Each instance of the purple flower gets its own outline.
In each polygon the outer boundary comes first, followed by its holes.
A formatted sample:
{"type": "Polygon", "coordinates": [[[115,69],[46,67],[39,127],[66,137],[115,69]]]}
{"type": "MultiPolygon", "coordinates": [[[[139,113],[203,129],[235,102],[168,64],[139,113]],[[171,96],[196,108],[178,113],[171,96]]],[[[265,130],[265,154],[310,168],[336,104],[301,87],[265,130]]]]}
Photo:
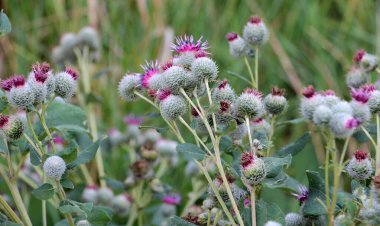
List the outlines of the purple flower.
{"type": "Polygon", "coordinates": [[[158,61],[153,61],[149,62],[146,62],[146,64],[140,66],[142,67],[144,71],[144,75],[142,79],[142,85],[144,88],[148,88],[149,86],[149,82],[150,78],[157,74],[158,74],[160,66],[159,68],[159,66],[158,61]]]}
{"type": "Polygon", "coordinates": [[[189,36],[185,35],[183,36],[176,37],[176,44],[173,44],[172,47],[173,50],[178,53],[191,52],[198,53],[196,52],[205,51],[208,47],[208,41],[202,42],[202,38],[204,37],[200,37],[195,43],[193,36],[189,36]]]}
{"type": "Polygon", "coordinates": [[[292,193],[293,197],[294,195],[300,203],[301,204],[305,202],[308,198],[309,192],[306,186],[302,185],[297,189],[299,189],[299,193],[292,193]]]}
{"type": "Polygon", "coordinates": [[[162,201],[166,204],[173,205],[177,205],[181,202],[181,198],[179,194],[169,194],[171,195],[167,195],[163,197],[162,201]]]}
{"type": "Polygon", "coordinates": [[[128,125],[133,125],[140,126],[142,123],[143,119],[140,117],[136,117],[130,114],[130,115],[124,117],[124,122],[128,125]]]}
{"type": "Polygon", "coordinates": [[[352,98],[356,101],[364,104],[367,103],[371,95],[371,93],[375,90],[374,85],[370,84],[371,85],[367,85],[361,86],[361,87],[357,89],[353,89],[351,90],[351,94],[352,98]]]}

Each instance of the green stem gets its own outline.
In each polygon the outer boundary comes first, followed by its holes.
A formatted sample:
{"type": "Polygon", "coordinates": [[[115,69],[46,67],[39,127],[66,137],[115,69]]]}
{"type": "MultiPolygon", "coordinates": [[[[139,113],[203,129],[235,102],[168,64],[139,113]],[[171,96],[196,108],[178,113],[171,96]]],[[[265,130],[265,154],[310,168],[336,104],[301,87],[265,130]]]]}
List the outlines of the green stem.
{"type": "Polygon", "coordinates": [[[218,211],[217,212],[214,219],[213,226],[217,226],[222,214],[220,213],[222,212],[218,211]]]}
{"type": "Polygon", "coordinates": [[[32,122],[28,113],[26,113],[27,121],[30,131],[31,130],[33,137],[34,138],[36,143],[37,143],[37,145],[39,148],[43,156],[44,153],[44,150],[40,142],[39,141],[38,137],[35,132],[33,127],[32,122]]]}
{"type": "Polygon", "coordinates": [[[256,85],[253,73],[248,61],[247,57],[244,57],[244,61],[248,69],[251,80],[251,83],[254,89],[257,87],[255,87],[256,85]]]}
{"type": "Polygon", "coordinates": [[[376,114],[376,118],[377,132],[377,138],[376,155],[376,175],[379,175],[380,171],[380,121],[379,114],[376,114]]]}
{"type": "Polygon", "coordinates": [[[24,137],[28,142],[37,152],[40,156],[41,158],[43,154],[42,153],[38,147],[36,146],[35,145],[31,138],[27,135],[24,133],[23,135],[24,137]]]}
{"type": "Polygon", "coordinates": [[[258,74],[258,70],[259,66],[258,62],[259,54],[259,50],[257,46],[255,49],[255,76],[256,88],[258,91],[259,87],[258,74]]]}
{"type": "MultiPolygon", "coordinates": [[[[206,89],[209,102],[210,106],[210,108],[213,104],[211,96],[211,92],[210,91],[208,78],[206,78],[204,82],[206,86],[206,89]]],[[[215,115],[216,114],[212,113],[212,118],[214,127],[214,131],[217,132],[217,125],[215,115]]]]}
{"type": "MultiPolygon", "coordinates": [[[[42,220],[43,226],[47,226],[47,221],[46,206],[46,200],[42,200],[42,220]]],[[[43,183],[47,182],[46,181],[45,171],[44,173],[43,171],[43,183]]]]}
{"type": "Polygon", "coordinates": [[[252,153],[253,152],[255,151],[253,144],[251,133],[250,122],[249,118],[246,114],[245,119],[245,121],[247,129],[249,142],[252,153]]]}
{"type": "Polygon", "coordinates": [[[3,198],[4,197],[0,196],[0,205],[2,208],[2,209],[11,220],[21,225],[23,224],[21,220],[8,204],[3,198]]]}
{"type": "Polygon", "coordinates": [[[41,114],[37,113],[38,116],[45,131],[49,139],[49,141],[52,147],[53,151],[53,153],[56,153],[57,150],[52,136],[48,127],[45,120],[46,107],[45,104],[42,104],[42,112],[41,114]]]}
{"type": "Polygon", "coordinates": [[[350,142],[350,137],[346,138],[343,148],[341,156],[338,167],[339,169],[339,176],[341,173],[343,168],[343,164],[344,158],[346,154],[348,148],[349,140],[350,142]]]}
{"type": "Polygon", "coordinates": [[[211,222],[211,210],[208,210],[208,215],[207,226],[210,226],[211,222]]]}
{"type": "Polygon", "coordinates": [[[268,148],[267,155],[269,158],[270,154],[272,145],[272,141],[274,132],[274,130],[275,117],[274,114],[270,120],[270,131],[268,139],[268,148]]]}
{"type": "Polygon", "coordinates": [[[376,151],[377,149],[377,145],[376,143],[368,131],[364,126],[361,126],[361,128],[368,138],[372,144],[375,149],[376,151]]]}
{"type": "MultiPolygon", "coordinates": [[[[58,195],[61,201],[67,200],[66,199],[66,195],[59,181],[56,181],[56,183],[58,195]]],[[[64,214],[64,216],[65,216],[67,220],[69,225],[71,226],[75,226],[73,219],[71,214],[70,213],[68,214],[64,214]]]]}
{"type": "Polygon", "coordinates": [[[135,221],[137,217],[137,211],[138,213],[137,209],[136,204],[134,204],[130,213],[128,219],[126,226],[132,226],[135,221]]]}
{"type": "Polygon", "coordinates": [[[326,152],[325,163],[325,186],[326,202],[327,211],[329,212],[330,210],[330,203],[329,186],[329,162],[330,152],[328,148],[327,148],[326,152]]]}
{"type": "Polygon", "coordinates": [[[14,173],[13,166],[11,161],[10,150],[9,152],[8,142],[6,136],[3,136],[3,140],[5,145],[6,153],[6,157],[9,173],[9,177],[11,181],[14,177],[14,173]]]}
{"type": "Polygon", "coordinates": [[[256,226],[256,215],[255,200],[255,187],[252,187],[251,192],[250,190],[251,206],[251,214],[252,226],[256,226]]]}
{"type": "Polygon", "coordinates": [[[334,216],[336,207],[337,199],[337,195],[339,184],[339,172],[337,158],[337,152],[335,149],[332,154],[333,154],[332,163],[333,161],[333,170],[334,174],[333,187],[333,193],[331,209],[330,224],[332,226],[334,222],[334,216]]]}
{"type": "Polygon", "coordinates": [[[138,224],[139,226],[143,226],[143,214],[141,210],[138,215],[138,224]]]}

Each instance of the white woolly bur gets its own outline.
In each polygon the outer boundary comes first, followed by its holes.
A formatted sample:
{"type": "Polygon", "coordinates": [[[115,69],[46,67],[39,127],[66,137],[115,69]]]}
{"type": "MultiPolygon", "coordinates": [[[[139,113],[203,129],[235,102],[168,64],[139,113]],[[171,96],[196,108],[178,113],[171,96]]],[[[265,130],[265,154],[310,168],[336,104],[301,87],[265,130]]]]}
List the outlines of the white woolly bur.
{"type": "Polygon", "coordinates": [[[334,95],[325,95],[327,96],[323,96],[324,101],[327,106],[331,108],[332,107],[340,102],[341,100],[340,98],[334,95]]]}
{"type": "Polygon", "coordinates": [[[248,116],[253,119],[261,117],[265,112],[264,107],[260,98],[260,97],[253,95],[255,94],[247,93],[242,93],[236,100],[234,106],[234,110],[238,116],[243,117],[248,116]]]}
{"type": "Polygon", "coordinates": [[[22,135],[24,130],[24,124],[22,120],[18,117],[14,116],[10,116],[8,123],[6,123],[2,129],[6,137],[11,140],[15,140],[19,139],[22,135]]]}
{"type": "Polygon", "coordinates": [[[363,180],[367,179],[371,176],[373,171],[370,159],[357,160],[354,156],[350,161],[347,166],[347,171],[350,176],[356,180],[363,180]]]}
{"type": "Polygon", "coordinates": [[[253,24],[249,22],[248,22],[246,26],[244,27],[243,32],[243,38],[249,43],[253,45],[261,45],[265,43],[269,40],[269,32],[267,28],[263,22],[262,22],[258,24],[253,24]]]}
{"type": "Polygon", "coordinates": [[[283,226],[281,224],[275,221],[269,221],[263,226],[283,226]]]}
{"type": "Polygon", "coordinates": [[[91,186],[87,186],[83,191],[82,196],[83,201],[88,202],[96,203],[97,201],[97,196],[98,194],[97,190],[99,190],[95,187],[91,186]]]}
{"type": "Polygon", "coordinates": [[[111,203],[114,196],[113,191],[111,189],[107,188],[100,188],[97,193],[97,202],[101,203],[102,204],[107,204],[111,203]]]}
{"type": "Polygon", "coordinates": [[[30,73],[29,77],[28,78],[28,83],[32,90],[34,94],[34,103],[37,104],[41,103],[42,102],[46,99],[48,90],[46,84],[38,81],[34,78],[34,73],[30,73]]]}
{"type": "Polygon", "coordinates": [[[20,87],[12,88],[9,94],[9,102],[10,102],[12,106],[17,107],[15,108],[25,109],[33,104],[34,100],[34,95],[33,91],[29,85],[28,84],[24,84],[26,85],[20,87]]]}
{"type": "Polygon", "coordinates": [[[288,213],[285,217],[285,226],[303,226],[307,223],[306,222],[302,215],[301,215],[297,213],[288,213]]]}
{"type": "Polygon", "coordinates": [[[76,82],[72,76],[69,73],[65,72],[61,72],[55,75],[55,92],[56,94],[64,99],[70,98],[75,92],[76,88],[76,82]]]}
{"type": "Polygon", "coordinates": [[[380,91],[378,90],[376,90],[371,93],[371,97],[369,99],[367,103],[372,113],[377,114],[379,114],[380,112],[380,91]]]}
{"type": "Polygon", "coordinates": [[[214,61],[207,57],[201,57],[194,60],[194,61],[191,66],[191,69],[198,81],[200,81],[206,79],[213,80],[217,78],[218,74],[218,67],[214,61]]]}
{"type": "Polygon", "coordinates": [[[365,73],[363,69],[359,68],[352,68],[346,75],[346,83],[348,87],[357,88],[358,88],[363,85],[367,82],[368,74],[365,73]]]}
{"type": "Polygon", "coordinates": [[[353,128],[346,128],[346,123],[349,119],[350,120],[354,118],[350,115],[345,113],[337,113],[333,112],[333,115],[329,123],[329,126],[332,131],[337,138],[346,138],[353,134],[353,132],[356,130],[353,128]]]}
{"type": "Polygon", "coordinates": [[[120,82],[118,86],[119,95],[120,95],[123,100],[128,101],[135,101],[138,97],[134,92],[137,87],[139,84],[139,77],[136,75],[130,75],[126,74],[120,82]]]}
{"type": "Polygon", "coordinates": [[[302,116],[306,119],[310,121],[312,121],[314,112],[317,107],[326,103],[324,97],[318,94],[310,98],[302,98],[300,107],[302,116]]]}
{"type": "Polygon", "coordinates": [[[331,118],[333,113],[332,112],[330,108],[325,105],[319,105],[315,110],[313,116],[313,122],[317,125],[327,125],[329,122],[331,118]]]}
{"type": "Polygon", "coordinates": [[[334,114],[341,113],[345,113],[351,115],[353,114],[353,111],[351,105],[346,101],[341,101],[339,102],[332,107],[331,109],[333,113],[334,114]]]}
{"type": "Polygon", "coordinates": [[[158,140],[155,146],[158,152],[162,155],[171,155],[176,154],[176,148],[178,144],[177,142],[171,140],[167,140],[161,139],[163,140],[158,140]]]}
{"type": "Polygon", "coordinates": [[[265,108],[270,114],[276,115],[280,114],[284,111],[287,106],[287,101],[285,97],[283,96],[278,96],[270,94],[266,96],[263,101],[265,108]]]}
{"type": "Polygon", "coordinates": [[[247,56],[247,53],[248,55],[250,49],[248,44],[244,39],[239,36],[234,40],[229,42],[229,50],[231,55],[235,57],[238,57],[247,56]]]}
{"type": "Polygon", "coordinates": [[[167,120],[174,120],[178,118],[180,116],[186,113],[187,109],[187,105],[185,100],[182,97],[174,95],[171,95],[167,97],[167,98],[160,102],[160,110],[162,117],[163,117],[167,120]]]}
{"type": "Polygon", "coordinates": [[[66,165],[64,161],[61,157],[57,156],[52,156],[48,158],[47,158],[44,163],[43,168],[47,176],[57,181],[59,181],[64,173],[66,169],[66,165]]]}
{"type": "Polygon", "coordinates": [[[186,81],[189,76],[188,73],[190,73],[183,68],[178,66],[172,66],[164,72],[163,77],[164,75],[163,82],[163,87],[168,89],[173,93],[179,93],[180,88],[184,88],[185,84],[186,81]]]}
{"type": "Polygon", "coordinates": [[[212,100],[217,103],[224,101],[232,103],[236,99],[236,95],[234,91],[229,84],[225,84],[227,85],[223,88],[217,88],[213,89],[212,94],[212,100]]]}
{"type": "Polygon", "coordinates": [[[352,108],[353,112],[353,117],[362,123],[366,122],[371,118],[371,114],[369,106],[366,104],[361,103],[356,101],[351,101],[350,104],[352,108]]]}
{"type": "Polygon", "coordinates": [[[195,59],[195,53],[191,51],[187,52],[183,52],[179,54],[176,58],[175,64],[173,61],[174,66],[175,65],[178,65],[186,67],[190,67],[193,62],[195,59]]]}
{"type": "Polygon", "coordinates": [[[112,199],[112,206],[119,215],[123,216],[127,215],[129,208],[130,210],[131,203],[128,198],[125,194],[121,194],[116,196],[112,199]]]}

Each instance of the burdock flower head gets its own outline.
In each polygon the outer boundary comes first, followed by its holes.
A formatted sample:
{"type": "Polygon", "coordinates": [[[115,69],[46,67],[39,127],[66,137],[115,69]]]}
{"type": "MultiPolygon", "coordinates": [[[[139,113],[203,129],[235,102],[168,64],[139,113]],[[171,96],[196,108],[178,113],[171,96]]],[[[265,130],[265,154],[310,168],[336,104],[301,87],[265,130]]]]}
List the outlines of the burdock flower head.
{"type": "Polygon", "coordinates": [[[191,75],[189,71],[180,66],[173,66],[169,68],[163,73],[163,78],[162,82],[163,82],[162,86],[166,89],[172,91],[170,92],[174,93],[178,94],[180,89],[185,87],[185,85],[191,75]]]}
{"type": "Polygon", "coordinates": [[[47,96],[52,94],[54,92],[55,88],[55,84],[50,67],[50,65],[46,63],[42,63],[42,64],[37,63],[32,66],[32,70],[29,74],[28,79],[28,83],[33,91],[34,93],[34,100],[35,104],[41,103],[41,102],[45,100],[47,96]]]}
{"type": "Polygon", "coordinates": [[[288,213],[285,217],[285,226],[302,226],[306,225],[306,222],[305,218],[301,215],[297,213],[288,213]]]}
{"type": "Polygon", "coordinates": [[[132,74],[128,74],[123,77],[118,86],[119,96],[120,94],[121,98],[128,102],[135,101],[138,97],[135,93],[135,91],[137,91],[141,88],[140,79],[140,75],[132,74]]]}
{"type": "Polygon", "coordinates": [[[262,101],[262,94],[258,91],[251,89],[246,89],[236,100],[234,106],[235,111],[237,115],[237,116],[242,117],[248,116],[248,117],[253,119],[260,118],[265,112],[265,110],[262,101]]]}
{"type": "Polygon", "coordinates": [[[313,114],[313,121],[316,125],[321,126],[323,126],[328,125],[333,114],[332,110],[326,105],[319,105],[315,110],[313,114]]]}
{"type": "Polygon", "coordinates": [[[308,201],[307,200],[309,195],[309,192],[306,186],[301,185],[301,186],[298,187],[299,193],[292,193],[293,197],[294,195],[299,202],[301,206],[304,202],[308,201]]]}
{"type": "Polygon", "coordinates": [[[370,72],[376,69],[378,65],[379,61],[378,57],[372,54],[367,53],[365,50],[361,49],[357,51],[354,57],[354,62],[358,64],[364,71],[369,72],[370,72]]]}
{"type": "Polygon", "coordinates": [[[336,113],[335,115],[334,113],[329,123],[329,126],[331,130],[337,138],[346,138],[352,135],[355,131],[360,125],[360,122],[352,116],[346,113],[336,113]]]}
{"type": "Polygon", "coordinates": [[[181,196],[178,194],[174,193],[172,194],[166,195],[162,198],[162,202],[169,205],[179,205],[181,201],[181,196]]]}
{"type": "Polygon", "coordinates": [[[367,103],[369,107],[371,112],[375,114],[379,114],[380,112],[380,91],[378,90],[374,90],[371,94],[371,95],[367,103]]]}
{"type": "Polygon", "coordinates": [[[312,85],[309,86],[303,89],[302,93],[303,97],[302,96],[300,108],[302,116],[307,120],[312,121],[313,119],[314,112],[317,107],[326,103],[325,99],[321,94],[317,93],[312,85]]]}
{"type": "Polygon", "coordinates": [[[353,115],[356,119],[362,123],[366,122],[370,119],[371,115],[370,109],[367,103],[371,96],[373,91],[374,91],[374,87],[371,83],[371,85],[364,85],[357,89],[353,89],[351,90],[351,94],[353,99],[350,103],[353,111],[353,115]]]}
{"type": "Polygon", "coordinates": [[[348,72],[346,75],[346,83],[348,87],[353,88],[358,88],[363,85],[367,82],[368,75],[361,67],[353,66],[348,72]]]}
{"type": "Polygon", "coordinates": [[[266,26],[259,16],[252,16],[245,26],[243,32],[243,36],[246,41],[250,44],[256,46],[260,46],[267,42],[269,38],[269,32],[266,26]]]}
{"type": "Polygon", "coordinates": [[[241,157],[240,163],[241,167],[241,171],[244,182],[249,185],[252,186],[259,184],[265,177],[267,173],[266,170],[264,161],[256,156],[251,152],[244,152],[241,157]]]}
{"type": "Polygon", "coordinates": [[[365,180],[369,178],[372,174],[373,170],[371,163],[371,160],[368,154],[368,153],[365,152],[361,150],[357,150],[354,155],[350,161],[347,166],[347,171],[350,176],[351,177],[356,180],[365,180]]]}
{"type": "Polygon", "coordinates": [[[34,102],[34,94],[32,89],[29,84],[27,84],[24,77],[20,75],[16,75],[9,78],[7,82],[4,82],[4,88],[3,88],[6,92],[8,89],[8,85],[11,84],[11,89],[10,87],[9,92],[8,99],[12,106],[13,106],[20,109],[25,109],[31,106],[34,102]]]}
{"type": "Polygon", "coordinates": [[[202,37],[201,37],[196,41],[195,42],[193,36],[189,36],[185,35],[184,36],[180,36],[176,37],[176,43],[172,45],[172,48],[177,54],[175,62],[172,62],[176,65],[181,65],[185,67],[190,67],[193,62],[198,54],[207,54],[206,49],[207,51],[208,45],[207,41],[202,42],[202,37]]]}
{"type": "Polygon", "coordinates": [[[171,94],[171,92],[167,90],[161,90],[160,92],[159,90],[158,98],[160,102],[160,110],[162,117],[166,119],[167,120],[174,120],[181,116],[185,114],[187,110],[187,106],[186,102],[184,98],[180,96],[171,94]]]}
{"type": "Polygon", "coordinates": [[[57,156],[51,156],[46,159],[44,164],[43,167],[44,171],[48,177],[49,177],[57,181],[59,181],[64,173],[66,169],[66,165],[64,161],[61,157],[57,156]]]}
{"type": "Polygon", "coordinates": [[[285,109],[287,105],[287,101],[285,97],[284,98],[284,93],[285,91],[276,87],[272,87],[272,92],[265,97],[263,101],[265,108],[270,114],[277,115],[281,114],[285,109]]]}
{"type": "Polygon", "coordinates": [[[144,70],[144,74],[142,78],[142,82],[141,83],[144,88],[150,89],[157,90],[162,88],[162,74],[159,73],[160,68],[158,63],[157,61],[153,62],[154,61],[150,62],[146,62],[146,64],[141,66],[144,70]]]}
{"type": "Polygon", "coordinates": [[[87,185],[84,189],[82,195],[82,197],[80,197],[84,200],[82,201],[95,203],[97,202],[98,188],[96,185],[87,185]]]}
{"type": "Polygon", "coordinates": [[[218,67],[216,63],[211,59],[207,57],[199,57],[195,59],[191,65],[191,70],[195,77],[198,82],[202,81],[206,79],[210,80],[214,80],[217,78],[218,74],[218,67]]]}
{"type": "MultiPolygon", "coordinates": [[[[225,201],[229,200],[228,193],[226,188],[223,183],[223,180],[221,175],[218,175],[214,180],[214,184],[215,186],[218,190],[223,200],[225,201]]],[[[230,173],[226,173],[226,177],[228,185],[231,189],[232,190],[234,190],[235,186],[234,181],[235,183],[235,179],[230,173]]],[[[209,194],[209,195],[214,197],[214,194],[212,190],[210,188],[208,192],[209,194]]]]}
{"type": "Polygon", "coordinates": [[[55,92],[56,94],[64,99],[70,98],[75,92],[76,91],[77,79],[79,78],[79,74],[74,70],[68,67],[67,66],[66,70],[55,75],[55,92]]]}
{"type": "Polygon", "coordinates": [[[234,91],[230,85],[229,85],[227,80],[223,80],[220,84],[219,86],[212,90],[212,100],[215,102],[220,102],[222,101],[229,102],[233,103],[236,98],[236,95],[234,91]]]}
{"type": "Polygon", "coordinates": [[[3,132],[6,137],[11,140],[15,140],[19,139],[22,135],[24,130],[24,124],[22,121],[22,120],[15,116],[9,116],[0,114],[0,128],[3,132]]]}
{"type": "Polygon", "coordinates": [[[235,57],[242,57],[247,56],[250,50],[248,43],[236,33],[232,32],[228,33],[227,32],[226,39],[228,40],[229,44],[229,50],[231,55],[235,57]]]}

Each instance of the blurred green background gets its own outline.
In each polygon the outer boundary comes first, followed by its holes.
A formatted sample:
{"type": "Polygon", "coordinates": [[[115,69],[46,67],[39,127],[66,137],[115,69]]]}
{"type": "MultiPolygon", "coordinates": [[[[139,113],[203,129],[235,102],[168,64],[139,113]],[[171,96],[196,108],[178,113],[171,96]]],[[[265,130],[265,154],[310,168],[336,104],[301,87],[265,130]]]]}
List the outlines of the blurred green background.
{"type": "MultiPolygon", "coordinates": [[[[202,36],[209,41],[211,54],[220,67],[220,77],[229,79],[239,93],[248,85],[227,72],[234,72],[248,76],[248,72],[242,59],[234,59],[229,54],[225,34],[230,31],[241,33],[243,27],[251,15],[256,14],[262,17],[271,31],[271,41],[262,48],[260,62],[260,89],[267,94],[273,84],[286,89],[290,104],[288,111],[280,120],[299,118],[297,94],[304,85],[313,84],[319,89],[333,88],[339,95],[348,95],[344,80],[344,74],[349,70],[355,50],[362,47],[373,54],[378,49],[380,26],[380,10],[376,11],[376,0],[231,0],[227,1],[215,0],[87,0],[52,0],[48,1],[26,0],[2,0],[0,6],[9,17],[12,23],[13,29],[11,33],[0,40],[0,77],[5,78],[13,74],[26,74],[30,69],[30,65],[37,61],[50,61],[52,48],[57,45],[62,34],[66,32],[78,32],[83,26],[92,25],[100,32],[102,47],[101,61],[96,64],[97,75],[94,81],[93,92],[102,98],[99,114],[99,127],[105,132],[112,126],[123,130],[122,117],[129,113],[141,114],[153,111],[144,102],[124,103],[119,100],[115,87],[125,72],[132,71],[142,72],[139,65],[148,60],[155,59],[164,60],[170,53],[170,43],[175,35],[192,34],[197,38],[202,36]]],[[[306,183],[305,169],[318,170],[317,158],[324,160],[319,137],[314,134],[313,139],[314,145],[310,144],[302,153],[296,156],[288,172],[300,181],[306,183]]],[[[275,133],[275,147],[280,147],[302,135],[309,127],[305,124],[281,126],[275,133]]],[[[269,200],[274,200],[286,211],[298,209],[298,203],[287,194],[270,190],[262,194],[269,200]]]]}

